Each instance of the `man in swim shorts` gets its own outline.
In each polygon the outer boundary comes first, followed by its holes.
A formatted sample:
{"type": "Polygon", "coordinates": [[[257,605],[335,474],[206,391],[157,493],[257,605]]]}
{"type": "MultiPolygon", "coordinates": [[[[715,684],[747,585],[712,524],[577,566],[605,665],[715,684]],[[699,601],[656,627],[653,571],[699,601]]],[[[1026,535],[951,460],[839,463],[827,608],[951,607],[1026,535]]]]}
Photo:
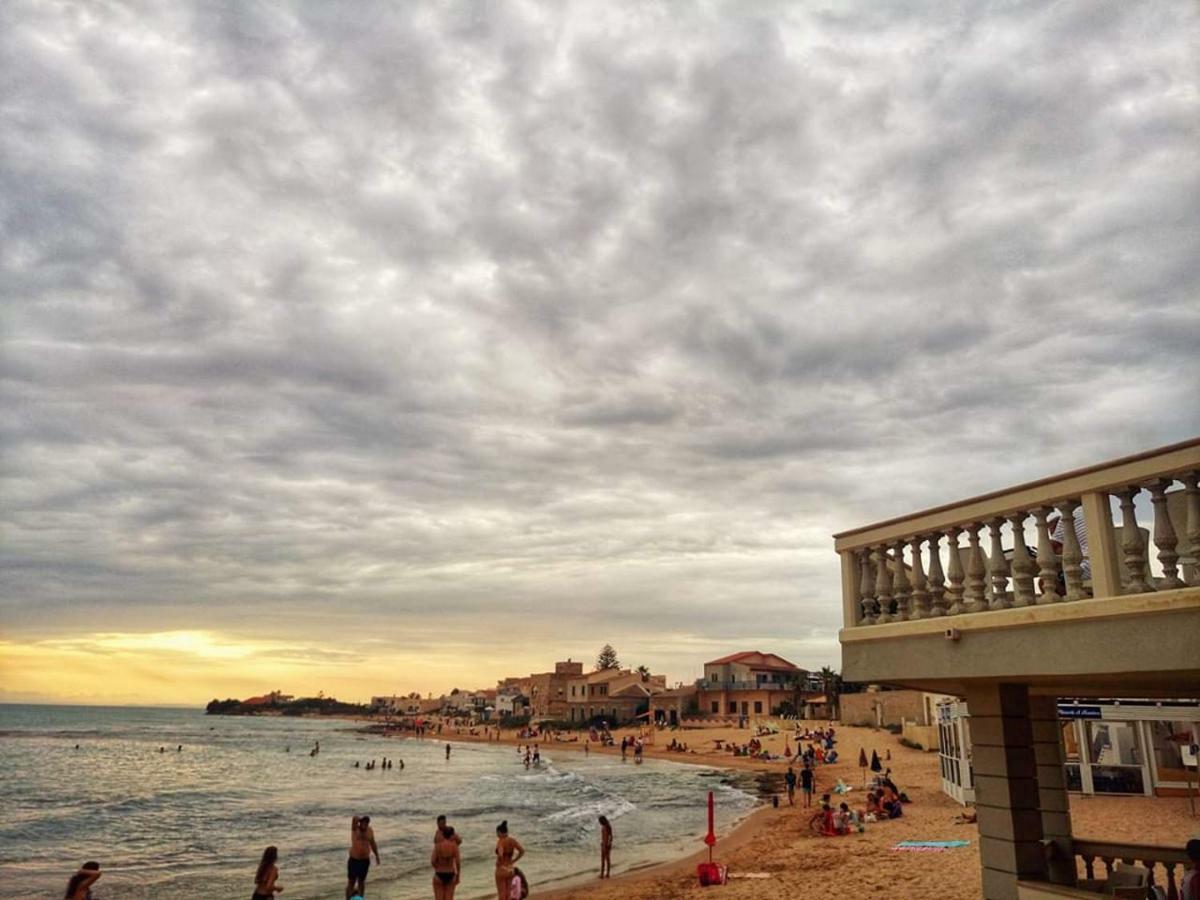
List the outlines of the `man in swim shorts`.
{"type": "Polygon", "coordinates": [[[345,894],[348,899],[356,895],[365,895],[365,881],[369,870],[371,853],[374,853],[376,864],[380,862],[378,851],[369,816],[364,815],[352,817],[351,844],[347,866],[348,883],[345,894]]]}

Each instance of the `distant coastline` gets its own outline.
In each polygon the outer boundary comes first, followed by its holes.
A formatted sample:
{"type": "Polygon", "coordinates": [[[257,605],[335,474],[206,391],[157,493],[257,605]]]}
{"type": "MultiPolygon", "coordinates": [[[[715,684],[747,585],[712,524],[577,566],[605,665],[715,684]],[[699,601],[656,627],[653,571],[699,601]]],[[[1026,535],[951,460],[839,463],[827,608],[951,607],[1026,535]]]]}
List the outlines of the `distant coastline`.
{"type": "Polygon", "coordinates": [[[371,716],[373,711],[369,705],[342,702],[332,698],[305,698],[256,702],[260,698],[244,701],[230,698],[225,700],[214,699],[205,706],[205,715],[254,716],[284,716],[293,717],[316,716],[335,716],[350,717],[371,716]]]}

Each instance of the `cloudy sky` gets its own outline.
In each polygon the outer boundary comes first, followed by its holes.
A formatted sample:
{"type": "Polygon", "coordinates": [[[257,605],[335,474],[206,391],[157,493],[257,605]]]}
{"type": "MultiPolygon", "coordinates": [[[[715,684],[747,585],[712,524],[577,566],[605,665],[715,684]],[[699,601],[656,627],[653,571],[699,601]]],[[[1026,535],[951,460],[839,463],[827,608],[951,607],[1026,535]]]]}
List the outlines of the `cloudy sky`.
{"type": "Polygon", "coordinates": [[[1200,15],[1194,2],[910,4],[850,3],[14,3],[0,4],[0,442],[0,700],[191,701],[279,688],[344,695],[480,686],[614,643],[625,661],[691,679],[705,659],[741,648],[776,651],[809,668],[839,662],[840,588],[831,532],[1200,433],[1200,59],[1200,15]]]}

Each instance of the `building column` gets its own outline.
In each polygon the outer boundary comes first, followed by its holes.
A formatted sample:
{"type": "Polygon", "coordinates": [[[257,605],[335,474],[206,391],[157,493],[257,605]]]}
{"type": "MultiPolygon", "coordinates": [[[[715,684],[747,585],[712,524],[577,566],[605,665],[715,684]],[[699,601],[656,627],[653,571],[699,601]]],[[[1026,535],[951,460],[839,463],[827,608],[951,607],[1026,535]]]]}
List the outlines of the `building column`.
{"type": "Polygon", "coordinates": [[[1043,835],[1044,839],[1053,842],[1054,850],[1047,862],[1047,877],[1052,883],[1073,886],[1077,883],[1077,870],[1073,851],[1072,830],[1061,740],[1061,724],[1058,719],[1056,698],[1048,696],[1029,696],[1030,714],[1043,835]]]}
{"type": "Polygon", "coordinates": [[[1045,880],[1047,872],[1042,844],[1043,832],[1028,688],[1019,684],[988,684],[968,689],[966,697],[969,709],[982,873],[983,896],[988,900],[1016,900],[1018,879],[1045,880]]]}

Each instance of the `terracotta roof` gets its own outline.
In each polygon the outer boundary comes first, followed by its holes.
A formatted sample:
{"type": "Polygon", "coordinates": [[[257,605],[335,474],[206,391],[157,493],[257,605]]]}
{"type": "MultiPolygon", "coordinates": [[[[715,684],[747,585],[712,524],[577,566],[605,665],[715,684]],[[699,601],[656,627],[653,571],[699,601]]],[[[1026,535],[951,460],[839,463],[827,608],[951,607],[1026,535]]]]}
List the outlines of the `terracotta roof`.
{"type": "Polygon", "coordinates": [[[799,672],[803,670],[778,655],[759,651],[742,651],[705,663],[705,665],[720,665],[732,663],[740,663],[755,668],[799,672]]]}

